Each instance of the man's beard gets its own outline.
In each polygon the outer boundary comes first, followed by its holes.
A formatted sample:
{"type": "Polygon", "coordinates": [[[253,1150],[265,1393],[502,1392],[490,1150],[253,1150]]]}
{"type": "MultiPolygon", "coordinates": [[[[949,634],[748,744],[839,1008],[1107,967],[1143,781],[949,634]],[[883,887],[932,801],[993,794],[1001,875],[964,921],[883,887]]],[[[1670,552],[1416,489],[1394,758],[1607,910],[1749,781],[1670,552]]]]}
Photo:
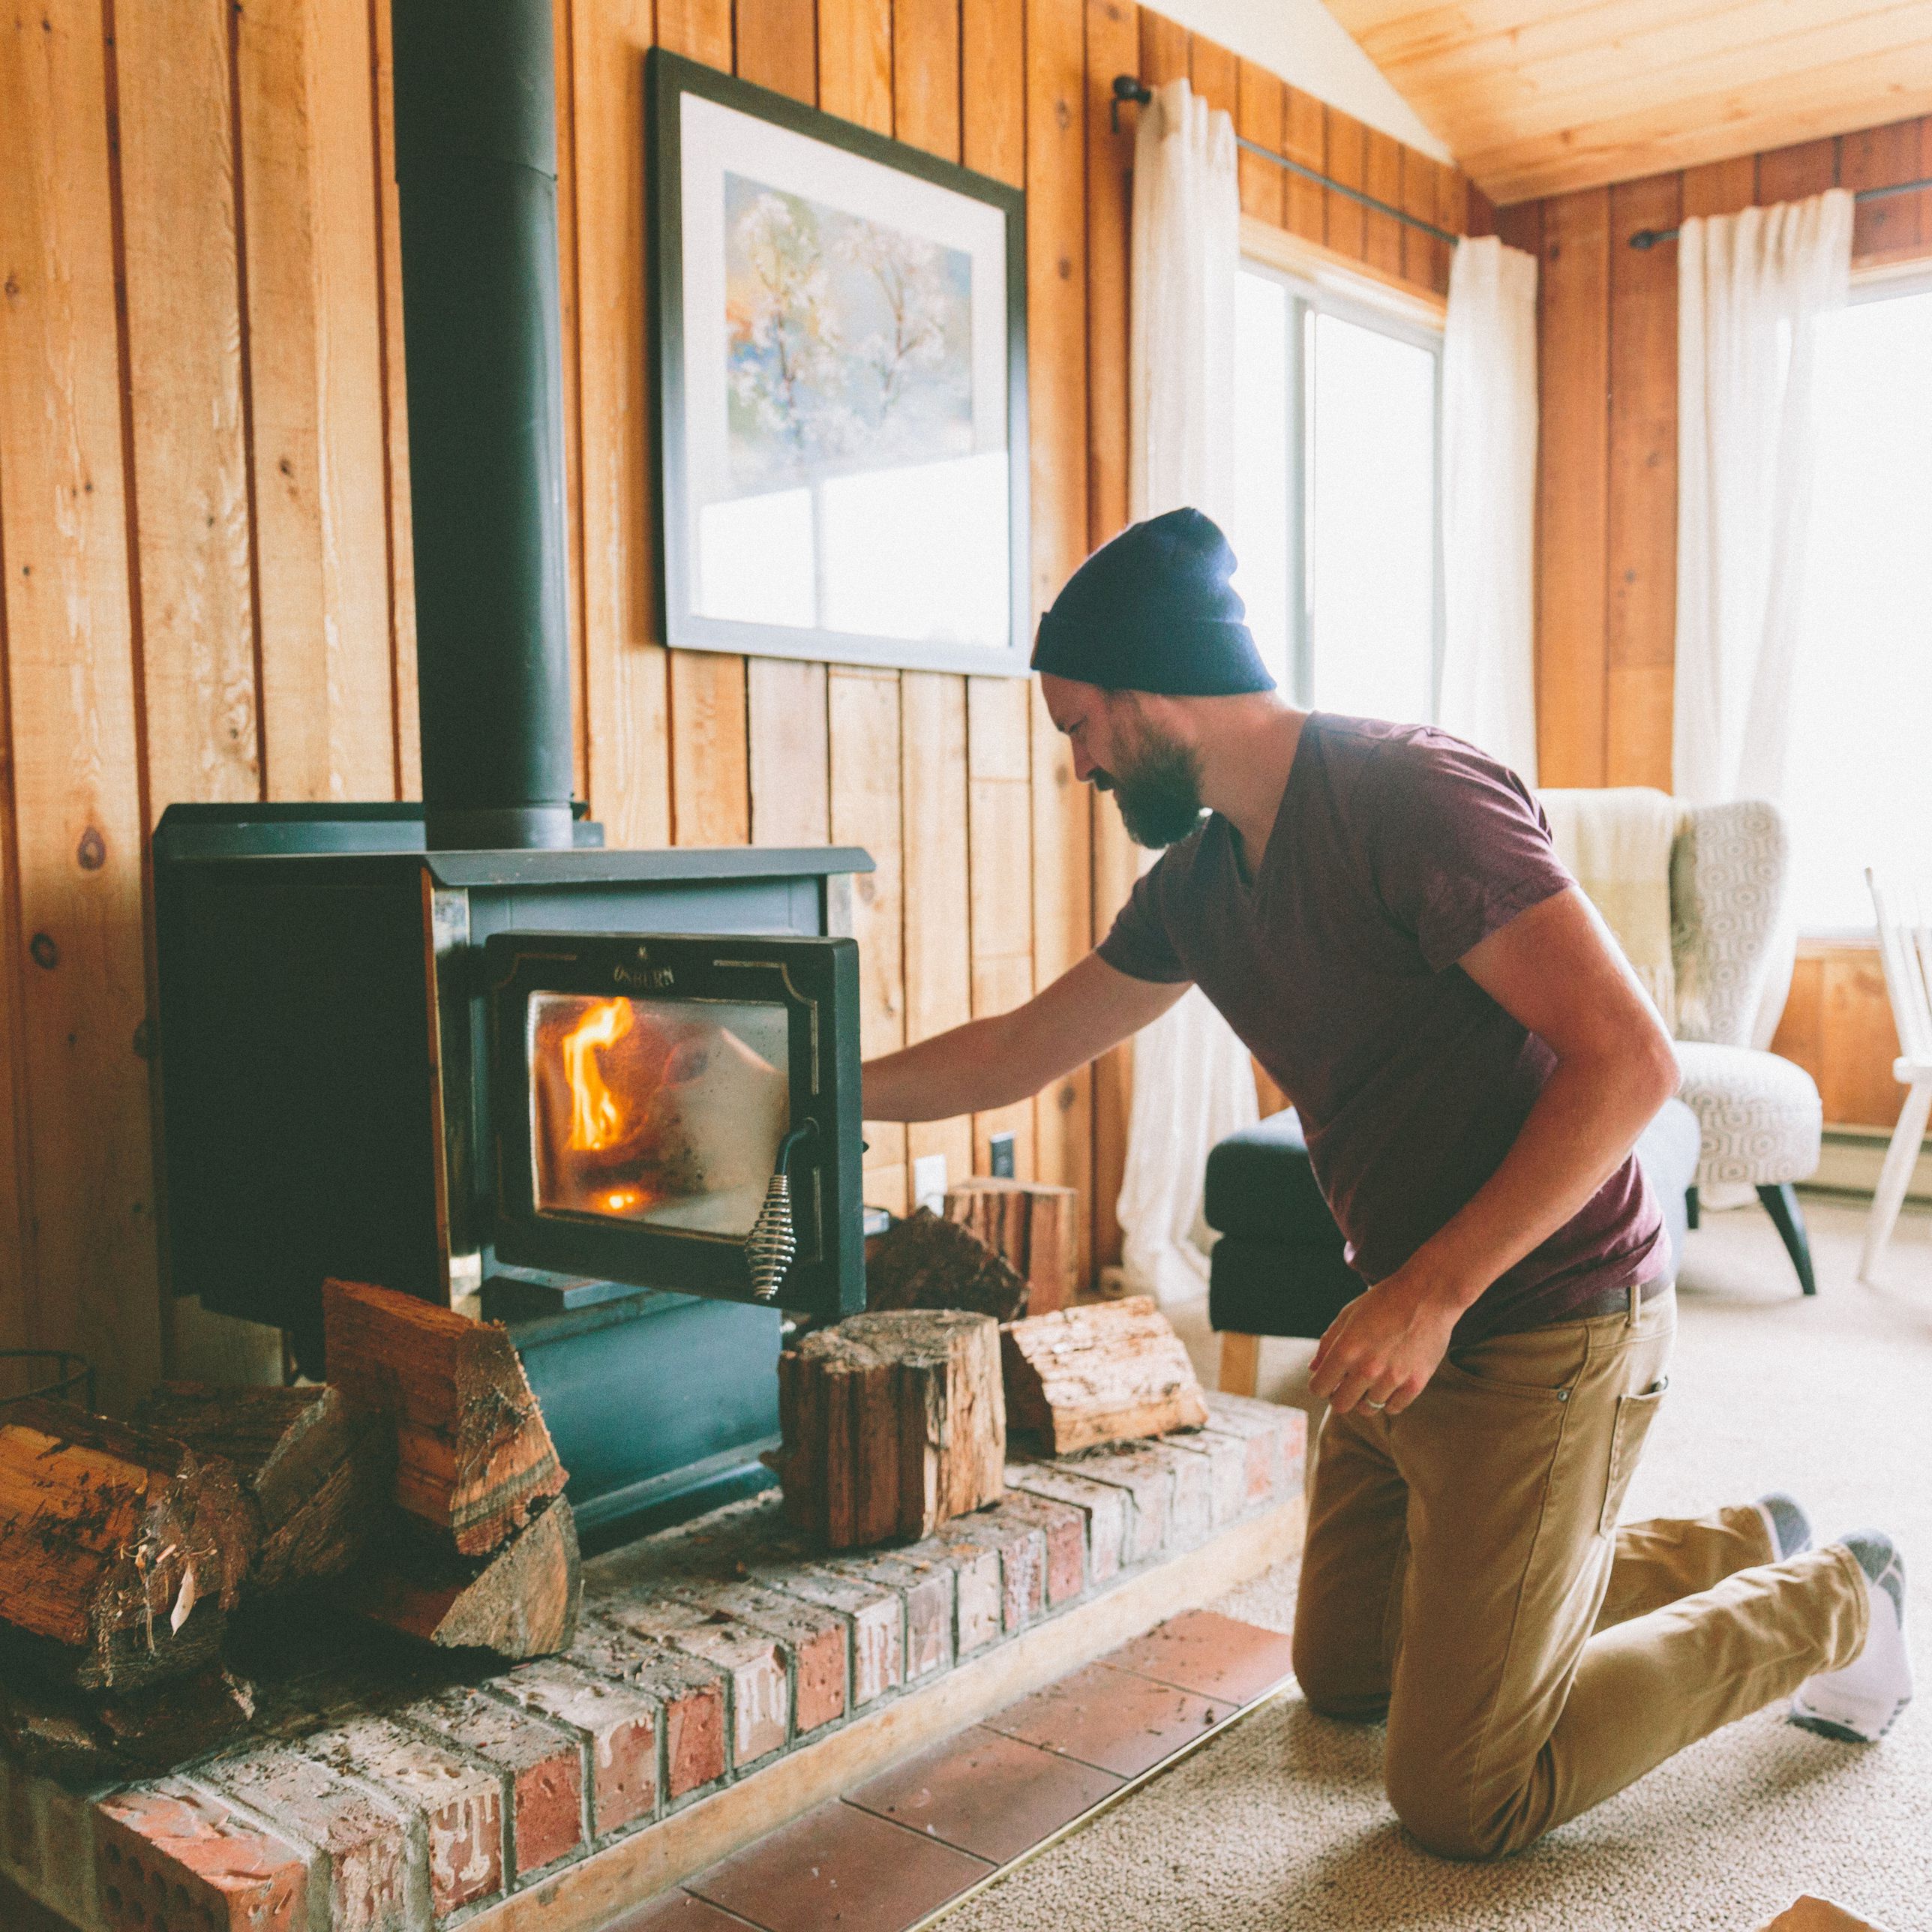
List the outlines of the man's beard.
{"type": "Polygon", "coordinates": [[[1196,749],[1148,731],[1118,774],[1102,770],[1094,774],[1097,788],[1114,792],[1125,829],[1136,843],[1153,850],[1169,847],[1192,834],[1204,808],[1200,793],[1200,758],[1196,749]]]}

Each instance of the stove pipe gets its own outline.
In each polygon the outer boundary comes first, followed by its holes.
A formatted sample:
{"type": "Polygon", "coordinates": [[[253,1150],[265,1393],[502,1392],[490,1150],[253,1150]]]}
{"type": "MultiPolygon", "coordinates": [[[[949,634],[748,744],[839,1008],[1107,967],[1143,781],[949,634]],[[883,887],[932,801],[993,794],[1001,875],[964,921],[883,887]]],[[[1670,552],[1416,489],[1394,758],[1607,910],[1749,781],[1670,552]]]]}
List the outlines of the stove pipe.
{"type": "Polygon", "coordinates": [[[570,706],[558,260],[552,0],[393,0],[394,89],[416,585],[423,788],[429,848],[567,848],[572,842],[572,739],[570,706]]]}

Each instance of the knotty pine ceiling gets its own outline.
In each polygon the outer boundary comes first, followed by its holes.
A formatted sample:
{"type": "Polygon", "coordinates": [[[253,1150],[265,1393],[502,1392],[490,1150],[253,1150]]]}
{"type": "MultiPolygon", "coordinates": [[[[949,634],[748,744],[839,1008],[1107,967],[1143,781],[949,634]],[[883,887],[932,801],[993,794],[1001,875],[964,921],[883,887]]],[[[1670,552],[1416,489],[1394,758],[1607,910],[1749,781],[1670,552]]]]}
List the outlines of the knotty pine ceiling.
{"type": "Polygon", "coordinates": [[[1881,124],[1932,110],[1932,0],[1326,0],[1331,11],[1486,194],[1500,205],[1881,124]]]}

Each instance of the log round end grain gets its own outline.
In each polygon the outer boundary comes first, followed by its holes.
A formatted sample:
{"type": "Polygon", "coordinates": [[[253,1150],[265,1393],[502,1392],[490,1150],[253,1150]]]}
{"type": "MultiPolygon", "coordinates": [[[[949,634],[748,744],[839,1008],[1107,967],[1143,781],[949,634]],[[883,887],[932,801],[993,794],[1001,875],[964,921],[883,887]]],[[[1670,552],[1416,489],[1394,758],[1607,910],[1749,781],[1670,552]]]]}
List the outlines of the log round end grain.
{"type": "Polygon", "coordinates": [[[968,1311],[920,1310],[872,1312],[808,1336],[781,1358],[781,1424],[784,1444],[778,1459],[790,1520],[832,1548],[849,1548],[927,1534],[947,1518],[996,1499],[1003,1490],[1006,1412],[999,1370],[998,1326],[991,1317],[968,1311]]]}

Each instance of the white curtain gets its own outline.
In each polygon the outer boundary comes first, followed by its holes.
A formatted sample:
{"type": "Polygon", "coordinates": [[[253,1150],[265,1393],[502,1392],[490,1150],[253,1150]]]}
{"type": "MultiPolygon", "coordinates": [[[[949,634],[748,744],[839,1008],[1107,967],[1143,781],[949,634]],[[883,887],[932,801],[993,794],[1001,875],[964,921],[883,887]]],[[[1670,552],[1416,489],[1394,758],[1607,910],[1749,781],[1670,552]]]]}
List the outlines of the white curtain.
{"type": "MultiPolygon", "coordinates": [[[[1235,292],[1240,254],[1234,130],[1226,112],[1210,110],[1183,79],[1160,86],[1140,115],[1136,147],[1131,253],[1130,513],[1136,521],[1182,506],[1196,507],[1226,526],[1230,518],[1234,471],[1235,292]]],[[[1209,1234],[1200,1218],[1206,1154],[1219,1138],[1256,1120],[1258,1107],[1247,1051],[1198,989],[1193,989],[1136,1040],[1127,1153],[1118,1210],[1124,1230],[1123,1272],[1130,1288],[1171,1303],[1205,1292],[1209,1234]]]]}
{"type": "MultiPolygon", "coordinates": [[[[1755,797],[1783,803],[1815,450],[1815,380],[1816,325],[1847,299],[1853,206],[1852,195],[1837,189],[1804,201],[1683,222],[1679,238],[1678,366],[1679,460],[1673,790],[1689,806],[1755,797]]],[[[1789,990],[1794,938],[1786,926],[1754,1034],[1756,1045],[1768,1046],[1789,990]]]]}
{"type": "Polygon", "coordinates": [[[1534,788],[1537,782],[1534,628],[1534,553],[1538,432],[1537,259],[1491,237],[1462,241],[1454,251],[1443,357],[1442,536],[1444,580],[1444,640],[1440,713],[1442,725],[1507,764],[1534,788]]]}

